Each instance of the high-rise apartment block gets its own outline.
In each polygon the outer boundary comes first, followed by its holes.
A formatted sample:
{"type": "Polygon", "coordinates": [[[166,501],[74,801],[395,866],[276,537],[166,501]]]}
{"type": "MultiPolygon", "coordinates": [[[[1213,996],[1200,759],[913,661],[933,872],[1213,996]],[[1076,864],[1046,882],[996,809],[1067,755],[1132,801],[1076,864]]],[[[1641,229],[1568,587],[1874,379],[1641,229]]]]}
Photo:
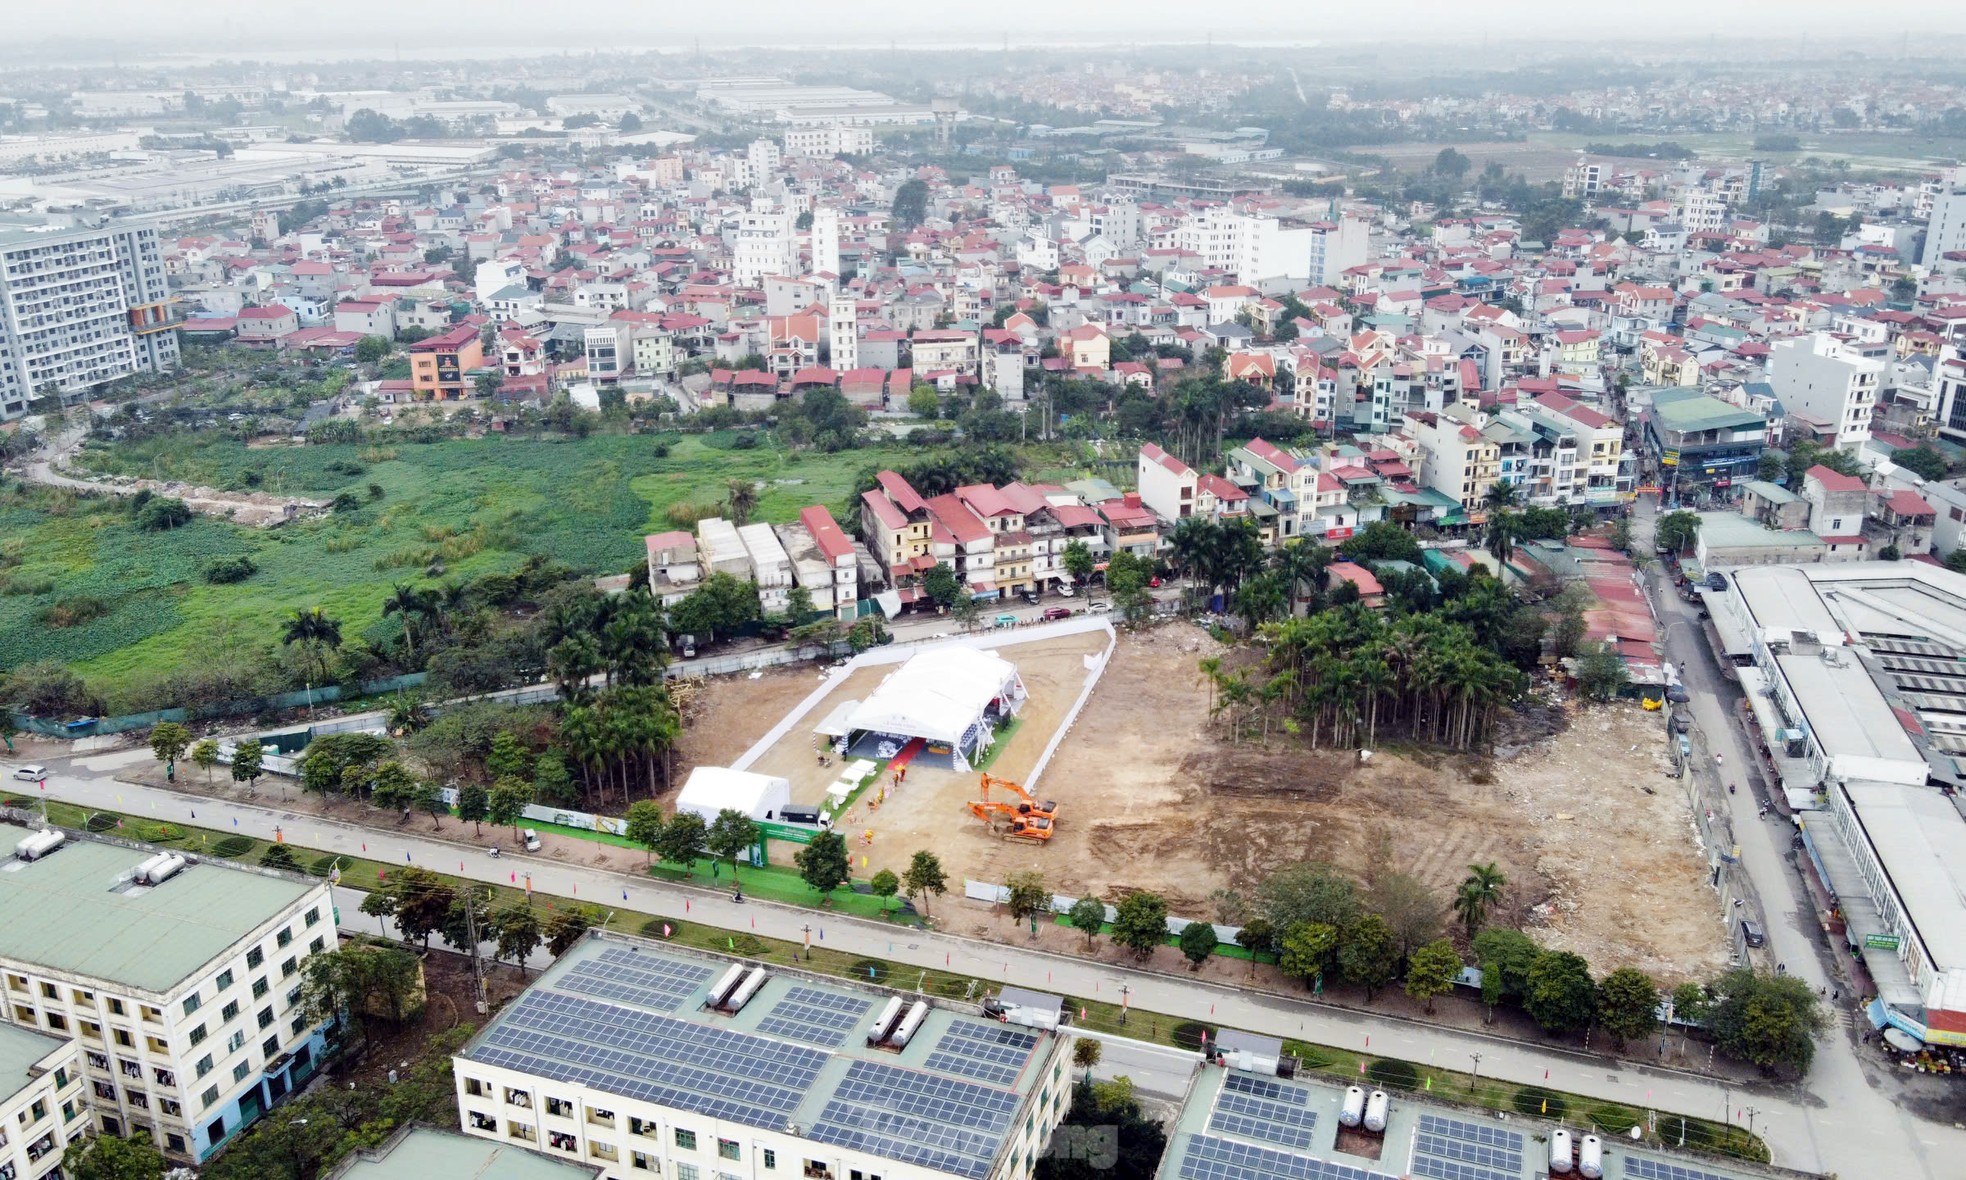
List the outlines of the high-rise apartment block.
{"type": "Polygon", "coordinates": [[[170,299],[157,231],[150,225],[112,223],[98,228],[70,228],[17,221],[0,221],[0,420],[21,416],[32,399],[51,393],[76,394],[139,371],[167,372],[179,361],[178,316],[170,299]]]}

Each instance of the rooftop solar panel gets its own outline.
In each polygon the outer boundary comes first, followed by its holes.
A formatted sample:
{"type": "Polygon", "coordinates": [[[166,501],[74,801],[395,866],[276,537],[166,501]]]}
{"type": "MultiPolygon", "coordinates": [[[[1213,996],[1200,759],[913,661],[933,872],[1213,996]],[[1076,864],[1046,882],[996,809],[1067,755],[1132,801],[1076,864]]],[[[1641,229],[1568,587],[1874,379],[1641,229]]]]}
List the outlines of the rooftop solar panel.
{"type": "Polygon", "coordinates": [[[1225,1089],[1219,1094],[1208,1126],[1210,1130],[1242,1136],[1288,1147],[1304,1148],[1311,1145],[1316,1113],[1305,1106],[1292,1106],[1225,1089]]]}
{"type": "Polygon", "coordinates": [[[1517,1180],[1522,1169],[1524,1136],[1511,1130],[1430,1113],[1422,1113],[1418,1120],[1411,1174],[1431,1180],[1517,1180]]]}
{"type": "Polygon", "coordinates": [[[1416,1155],[1411,1167],[1410,1175],[1428,1180],[1518,1180],[1519,1172],[1504,1173],[1454,1161],[1416,1155]]]}
{"type": "Polygon", "coordinates": [[[1179,1170],[1180,1180],[1394,1180],[1390,1176],[1352,1165],[1234,1142],[1205,1135],[1192,1135],[1188,1139],[1179,1170]]]}
{"type": "Polygon", "coordinates": [[[1735,1178],[1703,1169],[1637,1155],[1628,1155],[1624,1162],[1624,1174],[1632,1180],[1735,1180],[1735,1178]]]}
{"type": "Polygon", "coordinates": [[[973,1179],[986,1174],[1020,1099],[1016,1094],[876,1062],[854,1061],[809,1135],[815,1140],[860,1149],[973,1179]]]}
{"type": "Polygon", "coordinates": [[[1500,1147],[1519,1153],[1523,1150],[1525,1140],[1521,1133],[1487,1124],[1475,1123],[1430,1113],[1421,1113],[1418,1122],[1419,1131],[1476,1144],[1500,1147]]]}
{"type": "Polygon", "coordinates": [[[1308,1105],[1308,1093],[1300,1087],[1289,1085],[1264,1077],[1233,1071],[1224,1076],[1224,1089],[1293,1105],[1308,1105]]]}

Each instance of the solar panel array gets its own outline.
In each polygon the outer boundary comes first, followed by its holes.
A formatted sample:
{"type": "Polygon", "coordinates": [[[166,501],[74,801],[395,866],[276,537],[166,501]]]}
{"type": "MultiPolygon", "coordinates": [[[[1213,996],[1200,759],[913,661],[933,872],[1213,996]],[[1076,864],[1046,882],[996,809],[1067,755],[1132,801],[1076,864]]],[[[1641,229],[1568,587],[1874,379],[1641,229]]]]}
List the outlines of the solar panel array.
{"type": "Polygon", "coordinates": [[[470,1057],[546,1078],[580,1083],[608,1092],[759,1127],[780,1127],[800,1102],[829,1055],[736,1030],[709,1027],[670,1017],[550,991],[528,992],[507,1011],[470,1057]]]}
{"type": "Polygon", "coordinates": [[[1224,1078],[1224,1089],[1272,1100],[1301,1105],[1308,1103],[1308,1095],[1302,1088],[1290,1085],[1261,1076],[1239,1072],[1228,1072],[1224,1078]]]}
{"type": "Polygon", "coordinates": [[[1014,1093],[877,1062],[855,1060],[807,1136],[812,1140],[860,1150],[975,1180],[985,1176],[1021,1099],[1014,1093]]]}
{"type": "Polygon", "coordinates": [[[712,977],[714,971],[710,967],[618,948],[608,948],[595,957],[579,962],[553,985],[562,990],[671,1012],[712,977]]]}
{"type": "Polygon", "coordinates": [[[927,1068],[971,1078],[993,1085],[1013,1086],[1038,1040],[1036,1034],[1002,1024],[958,1016],[951,1024],[924,1063],[927,1068]]]}
{"type": "Polygon", "coordinates": [[[1193,1135],[1188,1138],[1179,1171],[1180,1180],[1393,1180],[1390,1176],[1352,1165],[1244,1144],[1205,1135],[1193,1135]]]}
{"type": "Polygon", "coordinates": [[[1217,1097],[1208,1127],[1212,1130],[1297,1148],[1306,1148],[1312,1145],[1316,1114],[1305,1105],[1277,1102],[1225,1088],[1217,1097]]]}
{"type": "Polygon", "coordinates": [[[1518,1180],[1523,1164],[1524,1137],[1519,1132],[1429,1113],[1420,1114],[1410,1174],[1430,1180],[1518,1180]]]}
{"type": "Polygon", "coordinates": [[[1735,1180],[1727,1175],[1636,1155],[1627,1155],[1624,1164],[1624,1175],[1632,1180],[1735,1180]]]}
{"type": "Polygon", "coordinates": [[[829,1048],[838,1047],[847,1033],[856,1027],[872,1006],[872,1001],[855,996],[796,985],[777,1002],[757,1026],[760,1032],[829,1048]]]}

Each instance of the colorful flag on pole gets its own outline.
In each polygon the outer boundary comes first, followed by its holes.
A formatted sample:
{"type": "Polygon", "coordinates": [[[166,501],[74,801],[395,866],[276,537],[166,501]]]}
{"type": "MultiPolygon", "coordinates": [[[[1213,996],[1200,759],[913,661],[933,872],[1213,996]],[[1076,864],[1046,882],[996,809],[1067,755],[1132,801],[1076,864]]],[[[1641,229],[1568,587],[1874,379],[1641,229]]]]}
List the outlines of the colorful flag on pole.
{"type": "Polygon", "coordinates": [[[665,922],[663,926],[663,936],[667,938],[671,937],[673,932],[672,927],[669,923],[665,922]]]}
{"type": "Polygon", "coordinates": [[[1430,1092],[1431,1089],[1431,1076],[1429,1075],[1425,1080],[1425,1089],[1430,1092]]]}

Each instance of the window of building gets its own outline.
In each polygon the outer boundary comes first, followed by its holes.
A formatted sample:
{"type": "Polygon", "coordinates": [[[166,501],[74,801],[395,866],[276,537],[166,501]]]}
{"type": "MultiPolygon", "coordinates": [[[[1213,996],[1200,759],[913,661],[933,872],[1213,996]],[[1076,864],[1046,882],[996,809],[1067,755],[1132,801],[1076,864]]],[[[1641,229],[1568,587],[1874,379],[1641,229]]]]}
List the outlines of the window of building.
{"type": "Polygon", "coordinates": [[[126,1014],[126,1009],[124,1003],[119,999],[111,998],[107,1001],[111,1014],[121,1016],[126,1014]]]}
{"type": "Polygon", "coordinates": [[[279,1054],[279,1039],[276,1035],[263,1040],[261,1047],[261,1055],[270,1061],[279,1054]]]}
{"type": "Polygon", "coordinates": [[[294,958],[289,958],[282,963],[281,972],[283,978],[291,977],[297,970],[297,960],[294,958]]]}
{"type": "MultiPolygon", "coordinates": [[[[165,1136],[166,1144],[166,1150],[170,1153],[178,1155],[186,1155],[186,1141],[182,1135],[174,1132],[167,1132],[165,1136]]],[[[175,1113],[175,1111],[168,1111],[165,1113],[175,1113]]],[[[169,1103],[174,1107],[176,1103],[169,1103]]]]}
{"type": "Polygon", "coordinates": [[[16,974],[8,973],[7,980],[9,986],[17,990],[28,990],[30,985],[28,980],[23,976],[16,974]]]}
{"type": "Polygon", "coordinates": [[[321,953],[325,948],[325,936],[318,936],[310,942],[309,947],[310,953],[321,953]]]}
{"type": "Polygon", "coordinates": [[[507,1104],[529,1109],[531,1105],[529,1093],[524,1090],[508,1088],[505,1092],[505,1100],[507,1104]]]}
{"type": "Polygon", "coordinates": [[[611,1144],[600,1141],[590,1141],[589,1153],[592,1157],[612,1161],[617,1159],[617,1152],[615,1147],[611,1144]]]}
{"type": "Polygon", "coordinates": [[[227,969],[219,974],[215,982],[216,988],[221,992],[229,988],[234,983],[234,974],[231,969],[227,969]]]}
{"type": "Polygon", "coordinates": [[[185,997],[183,1004],[183,1013],[188,1016],[198,1010],[200,1003],[200,999],[197,993],[193,993],[185,997]]]}
{"type": "MultiPolygon", "coordinates": [[[[208,1108],[217,1103],[219,1096],[219,1088],[214,1085],[207,1088],[201,1096],[202,1107],[208,1108]]],[[[221,1128],[213,1137],[222,1137],[222,1119],[216,1125],[221,1128]]]]}
{"type": "Polygon", "coordinates": [[[176,1087],[174,1071],[157,1066],[153,1071],[157,1085],[168,1087],[176,1087]]]}
{"type": "Polygon", "coordinates": [[[194,1046],[200,1044],[206,1037],[207,1033],[205,1024],[201,1023],[193,1028],[189,1034],[189,1043],[194,1046]]]}
{"type": "Polygon", "coordinates": [[[106,1101],[112,1102],[116,1100],[117,1092],[116,1087],[111,1083],[99,1080],[92,1081],[92,1087],[97,1097],[106,1101]]]}
{"type": "Polygon", "coordinates": [[[148,1095],[140,1090],[132,1089],[127,1092],[127,1100],[134,1107],[147,1109],[149,1105],[148,1095]]]}
{"type": "Polygon", "coordinates": [[[739,1142],[720,1138],[717,1149],[719,1157],[726,1160],[737,1161],[742,1157],[739,1142]]]}
{"type": "Polygon", "coordinates": [[[41,991],[44,998],[53,999],[59,999],[59,990],[55,984],[44,981],[41,985],[41,991]]]}
{"type": "Polygon", "coordinates": [[[116,1044],[125,1047],[135,1047],[132,1036],[128,1031],[120,1029],[112,1029],[112,1033],[116,1044]]]}
{"type": "Polygon", "coordinates": [[[247,1075],[251,1072],[251,1066],[249,1062],[243,1060],[235,1065],[232,1075],[235,1082],[243,1081],[247,1075]]]}
{"type": "Polygon", "coordinates": [[[700,1180],[700,1171],[696,1165],[685,1163],[677,1163],[676,1168],[676,1180],[700,1180]]]}
{"type": "Polygon", "coordinates": [[[15,1005],[14,1010],[16,1021],[23,1024],[32,1025],[37,1023],[36,1013],[33,1008],[22,1005],[15,1005]]]}
{"type": "Polygon", "coordinates": [[[283,948],[289,945],[293,939],[293,934],[290,928],[284,928],[277,934],[276,941],[277,946],[283,948]]]}
{"type": "Polygon", "coordinates": [[[84,1019],[79,1021],[80,1030],[84,1036],[99,1041],[103,1039],[102,1034],[103,1030],[101,1025],[94,1021],[84,1019]]]}
{"type": "Polygon", "coordinates": [[[554,1149],[571,1152],[576,1150],[577,1140],[575,1136],[569,1133],[549,1130],[547,1137],[548,1146],[554,1149]]]}
{"type": "Polygon", "coordinates": [[[269,1006],[260,1010],[256,1015],[257,1024],[260,1029],[268,1028],[273,1023],[274,1017],[273,1007],[269,1006]]]}
{"type": "Polygon", "coordinates": [[[246,958],[246,963],[249,969],[260,967],[264,960],[263,948],[255,947],[248,951],[246,958]]]}
{"type": "Polygon", "coordinates": [[[84,989],[76,988],[71,990],[74,1002],[81,1004],[92,1004],[95,998],[93,992],[84,989]]]}
{"type": "Polygon", "coordinates": [[[680,1149],[693,1151],[697,1149],[697,1139],[695,1131],[679,1128],[674,1129],[674,1138],[675,1146],[680,1149]]]}
{"type": "Polygon", "coordinates": [[[246,1037],[244,1030],[237,1030],[227,1039],[226,1048],[228,1052],[237,1050],[245,1045],[246,1037]]]}
{"type": "Polygon", "coordinates": [[[59,1013],[47,1013],[47,1024],[50,1029],[58,1031],[66,1031],[68,1026],[66,1018],[59,1013]]]}
{"type": "Polygon", "coordinates": [[[642,1170],[658,1174],[660,1171],[659,1160],[655,1157],[641,1151],[631,1151],[630,1156],[631,1167],[636,1170],[642,1170]]]}
{"type": "Polygon", "coordinates": [[[201,1078],[210,1072],[214,1064],[213,1054],[206,1054],[199,1059],[195,1067],[196,1076],[201,1078]]]}
{"type": "Polygon", "coordinates": [[[147,1005],[141,1005],[141,1013],[144,1021],[156,1023],[160,1023],[162,1019],[161,1010],[147,1005]]]}
{"type": "Polygon", "coordinates": [[[305,1026],[306,1020],[305,1014],[303,1013],[295,1016],[290,1023],[290,1035],[299,1036],[302,1032],[305,1026]]]}
{"type": "Polygon", "coordinates": [[[222,1022],[231,1020],[238,1016],[241,1009],[240,1001],[235,999],[226,1003],[221,1011],[221,1018],[222,1022]]]}
{"type": "Polygon", "coordinates": [[[318,906],[307,910],[304,916],[304,922],[306,926],[311,927],[318,923],[320,919],[320,910],[318,906]]]}
{"type": "Polygon", "coordinates": [[[774,1149],[762,1149],[762,1166],[767,1170],[774,1170],[776,1165],[776,1154],[774,1149]]]}

